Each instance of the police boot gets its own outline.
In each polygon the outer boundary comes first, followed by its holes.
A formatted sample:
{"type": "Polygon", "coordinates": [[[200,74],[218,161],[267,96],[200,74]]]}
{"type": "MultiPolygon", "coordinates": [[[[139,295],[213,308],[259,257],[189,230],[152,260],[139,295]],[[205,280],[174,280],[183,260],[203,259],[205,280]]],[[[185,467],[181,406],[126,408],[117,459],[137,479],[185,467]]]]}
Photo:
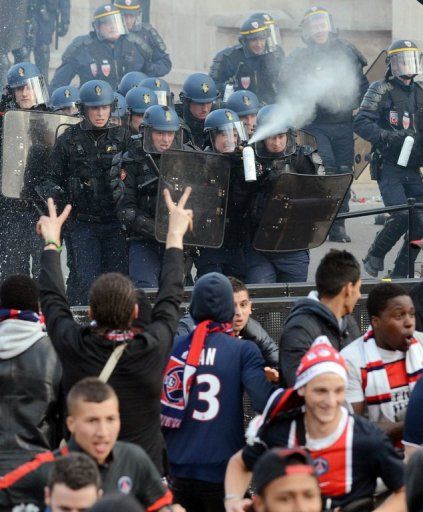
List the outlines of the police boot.
{"type": "Polygon", "coordinates": [[[365,258],[362,260],[364,268],[369,275],[373,277],[377,277],[379,272],[384,270],[384,257],[377,257],[372,255],[371,252],[374,247],[374,243],[370,248],[365,258]]]}
{"type": "Polygon", "coordinates": [[[375,215],[374,224],[377,225],[385,225],[389,217],[389,214],[382,213],[382,214],[375,215]]]}
{"type": "Polygon", "coordinates": [[[50,45],[41,44],[34,47],[34,55],[35,63],[41,72],[41,73],[45,78],[48,83],[48,76],[50,56],[50,45]]]}
{"type": "Polygon", "coordinates": [[[337,220],[333,223],[331,228],[329,232],[329,241],[333,242],[344,243],[350,243],[352,238],[346,233],[345,224],[345,220],[337,220]]]}
{"type": "MultiPolygon", "coordinates": [[[[390,277],[395,278],[401,278],[414,277],[414,272],[410,277],[408,274],[409,269],[408,252],[408,248],[409,242],[408,237],[406,237],[403,245],[395,261],[395,265],[390,277]]],[[[414,270],[414,265],[418,254],[420,250],[412,247],[410,247],[410,256],[412,265],[414,270]]]]}

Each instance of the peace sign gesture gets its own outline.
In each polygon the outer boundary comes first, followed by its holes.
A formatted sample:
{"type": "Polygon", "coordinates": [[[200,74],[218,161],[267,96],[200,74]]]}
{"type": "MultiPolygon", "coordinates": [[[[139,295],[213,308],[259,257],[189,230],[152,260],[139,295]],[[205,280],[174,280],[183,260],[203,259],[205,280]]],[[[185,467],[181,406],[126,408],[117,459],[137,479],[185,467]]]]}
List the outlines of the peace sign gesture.
{"type": "Polygon", "coordinates": [[[48,198],[47,202],[49,215],[47,216],[41,216],[36,226],[36,231],[38,235],[42,236],[45,242],[51,242],[60,246],[61,238],[61,230],[62,226],[70,214],[71,209],[71,205],[67,205],[59,216],[57,216],[56,207],[52,198],[48,198]]]}
{"type": "Polygon", "coordinates": [[[166,242],[166,248],[170,248],[173,247],[183,249],[183,237],[187,231],[193,229],[193,210],[184,208],[191,193],[192,189],[191,187],[187,187],[184,192],[178,203],[176,205],[172,200],[171,195],[168,189],[165,189],[163,193],[166,204],[169,211],[169,224],[166,242]]]}

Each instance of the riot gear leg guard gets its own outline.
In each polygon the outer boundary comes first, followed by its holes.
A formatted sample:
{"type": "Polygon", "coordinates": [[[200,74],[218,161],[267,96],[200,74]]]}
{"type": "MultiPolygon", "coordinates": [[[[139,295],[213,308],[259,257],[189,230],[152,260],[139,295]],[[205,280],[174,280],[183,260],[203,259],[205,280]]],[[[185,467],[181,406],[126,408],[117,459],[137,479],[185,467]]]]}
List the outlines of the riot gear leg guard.
{"type": "Polygon", "coordinates": [[[47,81],[48,81],[48,76],[50,57],[50,45],[46,44],[40,44],[35,46],[34,51],[34,55],[35,63],[47,81]]]}
{"type": "MultiPolygon", "coordinates": [[[[404,278],[408,277],[409,264],[408,257],[408,248],[411,240],[420,239],[423,237],[423,212],[417,211],[414,217],[413,229],[410,235],[404,236],[404,242],[397,256],[392,274],[392,277],[399,278],[404,278]]],[[[414,247],[410,247],[410,256],[413,267],[420,250],[421,249],[414,247]]],[[[413,275],[409,277],[415,277],[413,275]]]]}

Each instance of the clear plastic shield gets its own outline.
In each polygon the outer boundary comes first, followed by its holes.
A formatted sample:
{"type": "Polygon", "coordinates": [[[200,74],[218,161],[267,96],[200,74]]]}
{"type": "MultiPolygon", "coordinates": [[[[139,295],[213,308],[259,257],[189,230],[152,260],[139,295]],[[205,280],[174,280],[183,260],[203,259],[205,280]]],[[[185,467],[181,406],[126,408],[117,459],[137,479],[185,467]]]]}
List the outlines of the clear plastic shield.
{"type": "Polygon", "coordinates": [[[276,182],[253,241],[253,246],[257,251],[273,252],[294,251],[314,248],[320,246],[325,240],[338,212],[352,180],[352,175],[348,174],[325,176],[290,174],[282,174],[276,182]]]}
{"type": "Polygon", "coordinates": [[[60,114],[36,111],[7,111],[4,116],[2,147],[1,178],[1,194],[6,197],[18,199],[38,199],[34,188],[40,181],[45,171],[56,137],[62,133],[68,126],[80,122],[79,118],[60,114]]]}
{"type": "MultiPolygon", "coordinates": [[[[371,153],[371,143],[356,135],[354,136],[354,149],[355,153],[354,166],[354,178],[357,180],[369,164],[371,153]]],[[[366,75],[369,83],[383,79],[386,71],[386,50],[383,50],[367,70],[366,75]]]]}
{"type": "Polygon", "coordinates": [[[228,158],[223,156],[212,153],[192,151],[177,151],[173,150],[165,153],[161,156],[157,206],[156,211],[155,236],[159,242],[165,242],[168,226],[168,211],[163,198],[163,190],[168,187],[174,201],[178,201],[187,186],[192,187],[192,191],[186,207],[193,210],[194,216],[194,230],[186,234],[184,238],[184,245],[217,248],[221,246],[223,242],[230,174],[230,163],[228,158]]]}

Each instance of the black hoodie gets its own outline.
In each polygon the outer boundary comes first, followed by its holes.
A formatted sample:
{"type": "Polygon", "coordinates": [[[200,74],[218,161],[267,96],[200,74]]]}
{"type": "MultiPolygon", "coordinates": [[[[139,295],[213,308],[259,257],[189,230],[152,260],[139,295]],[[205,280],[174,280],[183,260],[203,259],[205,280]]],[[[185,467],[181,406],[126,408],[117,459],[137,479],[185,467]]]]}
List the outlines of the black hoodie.
{"type": "Polygon", "coordinates": [[[336,350],[340,350],[352,341],[362,335],[353,316],[348,315],[342,319],[341,326],[332,311],[316,299],[307,298],[298,300],[287,318],[280,340],[280,351],[279,368],[282,386],[293,386],[295,382],[295,373],[302,357],[307,351],[318,336],[326,335],[336,350]]]}

